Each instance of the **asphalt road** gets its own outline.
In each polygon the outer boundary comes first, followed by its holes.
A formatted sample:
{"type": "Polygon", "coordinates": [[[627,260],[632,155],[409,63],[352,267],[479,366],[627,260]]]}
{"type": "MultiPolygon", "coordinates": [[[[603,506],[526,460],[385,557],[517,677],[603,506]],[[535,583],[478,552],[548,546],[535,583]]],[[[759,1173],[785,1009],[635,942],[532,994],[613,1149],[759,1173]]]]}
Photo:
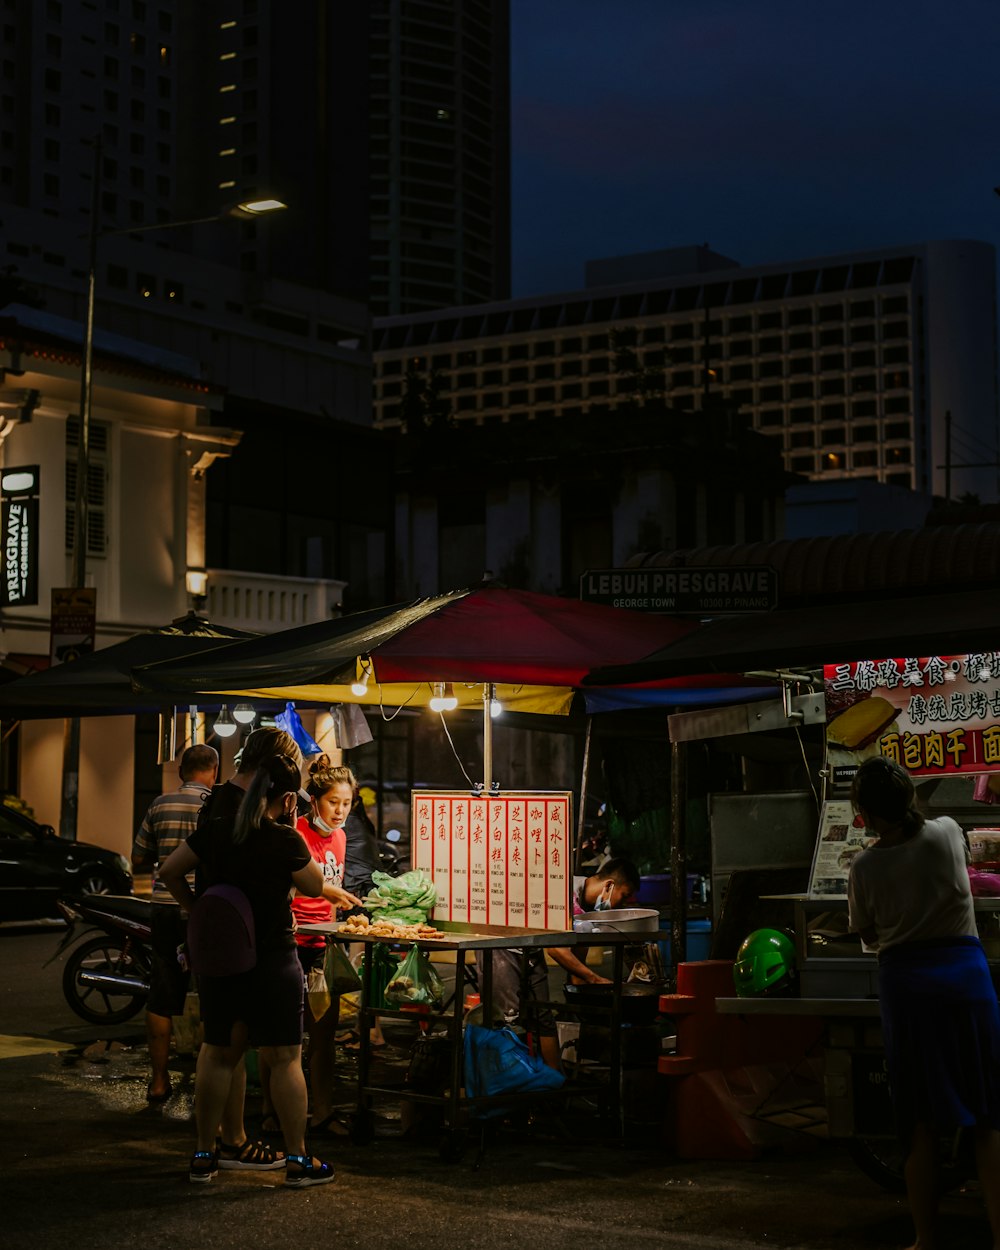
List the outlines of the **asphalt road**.
{"type": "MultiPolygon", "coordinates": [[[[298,1250],[311,1245],[497,1248],[660,1247],[681,1250],[871,1250],[908,1245],[910,1229],[904,1205],[862,1176],[841,1146],[791,1131],[761,1158],[743,1163],[672,1159],[647,1105],[646,1126],[627,1149],[600,1139],[585,1107],[495,1132],[480,1161],[475,1142],[459,1163],[441,1162],[434,1139],[406,1142],[389,1107],[374,1144],[360,1148],[343,1139],[315,1139],[314,1146],[339,1167],[337,1184],[301,1193],[282,1191],[279,1174],[223,1174],[209,1187],[193,1187],[185,1177],[192,1142],[192,1061],[179,1058],[172,1067],[177,1094],[161,1109],[145,1104],[146,1062],[140,1022],[117,1027],[118,1043],[107,1048],[111,1033],[75,1020],[61,999],[58,966],[40,967],[57,942],[55,931],[0,925],[0,1034],[51,1042],[53,1050],[0,1059],[0,1243],[7,1250],[216,1247],[220,1250],[298,1250]]],[[[986,1250],[991,1244],[978,1193],[972,1189],[945,1198],[942,1250],[986,1250]]],[[[343,1062],[344,1098],[350,1100],[351,1061],[343,1062]]],[[[403,1047],[391,1048],[397,1063],[406,1061],[403,1047]]]]}

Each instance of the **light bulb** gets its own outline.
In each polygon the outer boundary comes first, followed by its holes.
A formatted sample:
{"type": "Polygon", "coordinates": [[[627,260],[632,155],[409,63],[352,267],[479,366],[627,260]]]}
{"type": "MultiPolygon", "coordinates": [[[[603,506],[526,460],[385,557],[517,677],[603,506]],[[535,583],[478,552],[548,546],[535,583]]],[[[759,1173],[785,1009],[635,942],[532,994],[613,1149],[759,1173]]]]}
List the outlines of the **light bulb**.
{"type": "Polygon", "coordinates": [[[458,700],[454,695],[451,683],[435,682],[433,688],[434,693],[428,704],[431,710],[439,713],[454,710],[457,706],[458,700]]]}
{"type": "Polygon", "coordinates": [[[362,670],[359,678],[357,676],[351,687],[352,693],[357,697],[364,697],[367,692],[369,679],[371,670],[364,661],[359,661],[362,670]]]}
{"type": "Polygon", "coordinates": [[[236,722],[241,725],[246,725],[252,723],[256,717],[256,713],[251,704],[244,702],[235,706],[232,715],[236,722]]]}
{"type": "Polygon", "coordinates": [[[219,714],[214,724],[214,731],[219,737],[226,738],[233,736],[237,730],[237,724],[228,710],[227,705],[223,705],[219,714]]]}
{"type": "Polygon", "coordinates": [[[496,718],[502,713],[503,709],[500,700],[494,697],[490,701],[490,714],[491,718],[496,718]]]}

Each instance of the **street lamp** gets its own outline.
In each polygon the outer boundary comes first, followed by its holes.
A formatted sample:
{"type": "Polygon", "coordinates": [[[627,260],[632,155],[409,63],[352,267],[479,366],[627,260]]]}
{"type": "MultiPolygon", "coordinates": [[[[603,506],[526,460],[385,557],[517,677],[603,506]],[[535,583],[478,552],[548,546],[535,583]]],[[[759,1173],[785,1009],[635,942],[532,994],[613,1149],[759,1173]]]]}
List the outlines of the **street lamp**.
{"type": "MultiPolygon", "coordinates": [[[[84,589],[86,574],[87,517],[87,480],[89,468],[89,443],[91,416],[94,324],[98,245],[99,239],[119,235],[131,235],[203,224],[230,219],[252,220],[288,207],[279,199],[263,197],[238,201],[214,215],[101,231],[99,227],[102,145],[100,135],[95,138],[91,208],[88,241],[87,298],[82,355],[74,517],[74,536],[71,580],[73,588],[84,589]]],[[[77,804],[79,777],[80,717],[71,717],[65,722],[60,832],[62,838],[75,841],[77,826],[77,804]]]]}
{"type": "Polygon", "coordinates": [[[86,568],[87,484],[92,387],[92,366],[98,242],[102,238],[173,229],[228,220],[253,220],[287,208],[287,204],[275,198],[267,197],[237,201],[213,215],[103,231],[99,230],[99,197],[102,145],[99,136],[94,143],[95,151],[89,236],[87,302],[82,357],[77,464],[72,580],[73,588],[84,588],[86,568]]]}

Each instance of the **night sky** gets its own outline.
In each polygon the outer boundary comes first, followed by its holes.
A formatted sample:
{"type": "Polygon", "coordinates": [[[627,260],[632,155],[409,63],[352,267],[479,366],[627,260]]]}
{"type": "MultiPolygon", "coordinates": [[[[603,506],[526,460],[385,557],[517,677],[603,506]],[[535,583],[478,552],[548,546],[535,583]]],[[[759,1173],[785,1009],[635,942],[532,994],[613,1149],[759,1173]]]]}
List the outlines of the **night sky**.
{"type": "Polygon", "coordinates": [[[581,288],[586,259],[702,243],[747,265],[941,238],[970,237],[1000,244],[1000,200],[991,189],[1000,183],[1000,1],[989,0],[837,0],[823,4],[785,0],[511,0],[512,50],[513,292],[516,296],[581,288]]]}

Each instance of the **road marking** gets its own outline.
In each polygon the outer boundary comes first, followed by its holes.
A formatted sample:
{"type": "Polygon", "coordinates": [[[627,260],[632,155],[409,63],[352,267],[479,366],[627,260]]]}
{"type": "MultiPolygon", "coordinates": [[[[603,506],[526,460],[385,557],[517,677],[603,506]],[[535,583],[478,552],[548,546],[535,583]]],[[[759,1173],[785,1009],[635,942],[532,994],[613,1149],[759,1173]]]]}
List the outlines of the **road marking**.
{"type": "Polygon", "coordinates": [[[0,1060],[47,1053],[58,1053],[69,1048],[66,1043],[55,1042],[49,1039],[26,1036],[8,1035],[0,1035],[0,1060]]]}

